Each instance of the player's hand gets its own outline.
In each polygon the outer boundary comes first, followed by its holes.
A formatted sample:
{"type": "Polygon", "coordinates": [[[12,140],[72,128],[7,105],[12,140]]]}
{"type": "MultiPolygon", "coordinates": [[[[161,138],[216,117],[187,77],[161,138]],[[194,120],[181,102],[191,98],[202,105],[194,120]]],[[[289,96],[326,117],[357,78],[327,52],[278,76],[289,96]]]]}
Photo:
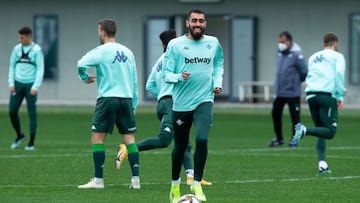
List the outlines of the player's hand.
{"type": "Polygon", "coordinates": [[[16,92],[15,91],[15,86],[10,86],[9,89],[10,93],[16,92]]]}
{"type": "Polygon", "coordinates": [[[187,81],[191,74],[192,73],[184,71],[183,73],[182,71],[182,76],[185,82],[186,81],[187,81]]]}
{"type": "Polygon", "coordinates": [[[37,91],[33,89],[30,90],[30,95],[35,96],[37,93],[37,91]]]}
{"type": "Polygon", "coordinates": [[[87,84],[95,82],[96,77],[94,76],[89,76],[87,80],[84,82],[87,84]]]}
{"type": "Polygon", "coordinates": [[[221,88],[217,87],[216,86],[213,90],[213,91],[215,94],[219,94],[221,92],[221,88]]]}
{"type": "Polygon", "coordinates": [[[337,101],[337,107],[339,110],[342,109],[344,104],[343,101],[337,101]]]}

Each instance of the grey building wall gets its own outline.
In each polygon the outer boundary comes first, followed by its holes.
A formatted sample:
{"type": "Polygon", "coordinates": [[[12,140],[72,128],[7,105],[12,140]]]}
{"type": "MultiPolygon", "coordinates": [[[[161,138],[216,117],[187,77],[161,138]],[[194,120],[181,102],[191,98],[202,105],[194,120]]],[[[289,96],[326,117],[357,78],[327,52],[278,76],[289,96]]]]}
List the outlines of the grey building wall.
{"type": "MultiPolygon", "coordinates": [[[[97,26],[98,19],[109,17],[117,21],[118,27],[117,40],[132,49],[137,60],[140,96],[143,96],[144,84],[143,62],[144,58],[143,23],[146,16],[158,16],[185,15],[190,8],[195,7],[203,8],[210,15],[224,15],[256,16],[258,20],[257,51],[256,61],[258,69],[256,76],[258,80],[274,80],[275,58],[277,42],[277,36],[280,31],[287,30],[292,33],[295,41],[300,44],[306,57],[310,56],[313,52],[322,48],[322,38],[325,33],[331,31],[338,33],[340,40],[340,50],[348,60],[349,40],[349,15],[360,11],[360,1],[352,0],[346,0],[329,3],[325,0],[223,0],[219,3],[181,3],[176,0],[159,0],[155,1],[141,0],[104,0],[100,1],[88,0],[31,0],[15,0],[2,2],[0,8],[0,101],[4,103],[8,101],[7,77],[10,53],[14,45],[18,43],[17,36],[18,29],[23,26],[33,26],[33,16],[37,14],[56,14],[59,18],[59,30],[58,79],[54,81],[45,81],[40,89],[39,102],[70,103],[95,103],[96,89],[95,84],[85,85],[78,79],[76,66],[77,60],[89,50],[98,45],[97,26]]],[[[346,99],[348,103],[360,104],[360,95],[356,90],[357,86],[348,86],[349,93],[346,99]]],[[[208,27],[212,26],[211,22],[208,22],[208,27]]]]}

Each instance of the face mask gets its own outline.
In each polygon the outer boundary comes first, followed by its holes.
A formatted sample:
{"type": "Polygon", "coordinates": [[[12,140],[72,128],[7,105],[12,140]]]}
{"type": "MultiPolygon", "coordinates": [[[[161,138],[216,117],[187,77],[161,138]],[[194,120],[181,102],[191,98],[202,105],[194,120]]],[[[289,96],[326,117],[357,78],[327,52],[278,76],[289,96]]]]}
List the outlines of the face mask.
{"type": "Polygon", "coordinates": [[[278,46],[279,51],[282,52],[288,49],[287,45],[284,43],[279,43],[278,46]]]}

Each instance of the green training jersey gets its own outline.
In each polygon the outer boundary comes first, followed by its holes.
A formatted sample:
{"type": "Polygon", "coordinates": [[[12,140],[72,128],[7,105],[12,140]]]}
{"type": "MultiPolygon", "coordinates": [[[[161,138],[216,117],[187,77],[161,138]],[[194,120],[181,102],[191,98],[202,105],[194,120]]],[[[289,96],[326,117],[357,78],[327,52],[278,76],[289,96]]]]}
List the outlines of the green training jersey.
{"type": "Polygon", "coordinates": [[[166,82],[174,84],[173,95],[173,111],[189,111],[193,110],[203,102],[214,102],[214,95],[213,90],[215,87],[222,88],[223,63],[224,63],[222,48],[217,38],[212,36],[204,35],[202,39],[198,40],[192,40],[187,37],[187,34],[170,41],[165,54],[163,77],[166,82]],[[182,72],[190,72],[191,74],[186,82],[182,77],[182,72]]]}
{"type": "Polygon", "coordinates": [[[14,85],[16,81],[23,83],[33,83],[31,89],[38,90],[42,83],[44,74],[44,58],[43,53],[40,46],[32,42],[32,44],[25,46],[21,44],[16,45],[13,50],[11,54],[10,60],[10,64],[8,78],[8,83],[9,87],[14,85]]]}
{"type": "MultiPolygon", "coordinates": [[[[344,81],[345,67],[345,61],[344,56],[340,53],[336,51],[329,49],[325,49],[315,53],[309,58],[308,63],[308,73],[305,81],[306,85],[305,92],[326,92],[331,93],[332,97],[333,97],[339,101],[342,101],[345,94],[345,85],[344,81]]],[[[311,97],[312,95],[307,96],[311,97]]]]}
{"type": "Polygon", "coordinates": [[[114,42],[108,42],[93,49],[86,53],[78,62],[77,66],[80,79],[86,81],[89,77],[88,68],[95,68],[96,76],[96,80],[98,87],[98,93],[97,98],[106,97],[132,98],[133,102],[133,109],[136,109],[138,101],[138,95],[137,74],[135,58],[131,50],[121,44],[114,42]]]}
{"type": "Polygon", "coordinates": [[[146,85],[146,90],[154,96],[157,97],[157,101],[159,101],[162,97],[167,96],[172,96],[173,86],[173,84],[166,83],[161,77],[163,70],[164,59],[165,53],[163,53],[156,62],[152,68],[151,72],[147,80],[146,85]]]}

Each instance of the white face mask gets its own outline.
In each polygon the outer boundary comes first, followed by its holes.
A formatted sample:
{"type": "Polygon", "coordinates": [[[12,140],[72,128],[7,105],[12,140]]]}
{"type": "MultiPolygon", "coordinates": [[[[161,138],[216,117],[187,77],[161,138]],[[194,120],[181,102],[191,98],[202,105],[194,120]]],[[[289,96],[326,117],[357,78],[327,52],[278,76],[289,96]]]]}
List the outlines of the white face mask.
{"type": "Polygon", "coordinates": [[[280,52],[284,51],[288,49],[287,45],[284,43],[278,43],[278,48],[280,52]]]}

